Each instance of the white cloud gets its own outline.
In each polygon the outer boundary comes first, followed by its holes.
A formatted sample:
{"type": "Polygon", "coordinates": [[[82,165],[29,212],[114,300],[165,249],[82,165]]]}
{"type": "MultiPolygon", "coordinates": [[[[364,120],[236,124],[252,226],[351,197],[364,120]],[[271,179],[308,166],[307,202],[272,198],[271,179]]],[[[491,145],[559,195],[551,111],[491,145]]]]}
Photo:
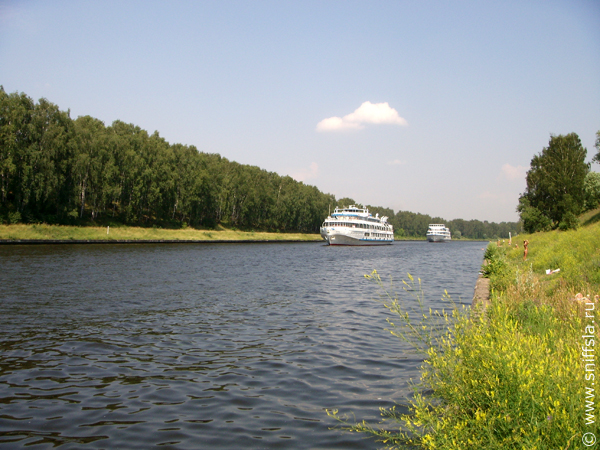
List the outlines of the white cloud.
{"type": "Polygon", "coordinates": [[[297,181],[305,182],[306,181],[313,178],[316,178],[318,175],[319,168],[317,163],[312,162],[308,169],[303,169],[291,175],[291,177],[297,181]]]}
{"type": "Polygon", "coordinates": [[[518,180],[516,179],[524,180],[526,176],[526,172],[528,171],[529,167],[520,166],[520,165],[515,167],[507,163],[501,167],[501,173],[499,178],[503,178],[509,180],[518,180]]]}
{"type": "Polygon", "coordinates": [[[324,119],[317,124],[316,130],[321,132],[326,131],[337,131],[351,129],[363,129],[365,124],[388,124],[404,126],[408,125],[406,120],[399,116],[398,112],[393,108],[391,108],[387,102],[374,104],[367,100],[358,108],[353,112],[341,118],[336,116],[324,119]]]}
{"type": "Polygon", "coordinates": [[[332,118],[323,119],[317,126],[317,131],[334,131],[346,129],[360,129],[364,128],[361,124],[350,122],[345,122],[342,118],[338,117],[330,117],[332,118]]]}

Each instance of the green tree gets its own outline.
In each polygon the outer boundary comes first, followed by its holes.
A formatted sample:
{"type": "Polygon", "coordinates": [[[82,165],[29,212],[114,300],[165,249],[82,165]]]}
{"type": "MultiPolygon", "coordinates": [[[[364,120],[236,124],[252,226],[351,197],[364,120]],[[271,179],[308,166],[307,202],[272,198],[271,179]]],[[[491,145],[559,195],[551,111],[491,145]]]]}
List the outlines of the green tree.
{"type": "Polygon", "coordinates": [[[28,129],[30,144],[28,151],[32,172],[28,205],[30,219],[43,219],[60,215],[62,211],[61,203],[70,195],[69,168],[68,162],[70,158],[68,144],[72,122],[67,112],[61,112],[57,106],[42,98],[35,106],[28,129]]]}
{"type": "Polygon", "coordinates": [[[596,136],[595,147],[597,151],[597,154],[594,156],[593,161],[599,163],[600,163],[600,131],[597,131],[596,136]]]}
{"type": "Polygon", "coordinates": [[[527,185],[525,193],[520,197],[517,209],[521,216],[525,231],[530,232],[540,231],[549,227],[556,228],[563,222],[562,229],[571,228],[577,223],[571,218],[579,214],[583,209],[585,200],[584,189],[584,182],[589,169],[589,164],[585,163],[587,151],[582,145],[578,136],[574,132],[567,135],[551,136],[548,147],[539,154],[534,156],[531,162],[531,167],[527,174],[527,185]]]}
{"type": "Polygon", "coordinates": [[[584,182],[585,200],[585,209],[586,211],[600,207],[600,173],[596,172],[589,172],[586,177],[584,182]]]}
{"type": "Polygon", "coordinates": [[[89,116],[80,116],[74,122],[75,135],[71,142],[73,153],[73,178],[77,186],[77,199],[79,208],[79,217],[83,218],[86,206],[89,206],[91,218],[95,219],[99,211],[103,209],[103,202],[105,181],[104,177],[107,173],[104,168],[110,158],[105,127],[103,122],[89,116]]]}
{"type": "Polygon", "coordinates": [[[354,205],[358,207],[362,207],[362,204],[361,204],[357,202],[353,199],[352,198],[344,197],[345,198],[341,198],[337,201],[335,206],[342,208],[347,207],[354,205]]]}
{"type": "Polygon", "coordinates": [[[0,85],[0,215],[8,214],[11,222],[16,220],[35,221],[59,214],[69,188],[67,163],[69,158],[67,144],[69,137],[71,122],[68,113],[62,112],[56,106],[42,98],[38,104],[24,94],[7,94],[0,85]]]}
{"type": "Polygon", "coordinates": [[[29,130],[35,105],[32,99],[22,93],[5,94],[4,88],[0,87],[0,198],[2,202],[2,212],[20,214],[27,205],[29,197],[29,187],[31,183],[31,167],[28,149],[31,144],[29,130]]]}

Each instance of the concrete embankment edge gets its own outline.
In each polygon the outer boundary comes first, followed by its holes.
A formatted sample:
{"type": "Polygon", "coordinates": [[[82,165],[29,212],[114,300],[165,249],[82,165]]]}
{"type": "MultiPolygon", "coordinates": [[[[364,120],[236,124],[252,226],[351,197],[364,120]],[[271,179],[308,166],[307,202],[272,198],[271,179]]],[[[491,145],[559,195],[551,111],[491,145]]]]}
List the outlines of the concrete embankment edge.
{"type": "Polygon", "coordinates": [[[311,241],[309,240],[0,240],[0,245],[35,245],[58,244],[200,244],[223,243],[324,243],[324,241],[316,240],[311,241]]]}
{"type": "Polygon", "coordinates": [[[481,275],[479,275],[475,285],[474,294],[472,302],[472,306],[475,307],[480,306],[484,308],[488,306],[490,302],[490,282],[489,278],[486,278],[481,275]]]}

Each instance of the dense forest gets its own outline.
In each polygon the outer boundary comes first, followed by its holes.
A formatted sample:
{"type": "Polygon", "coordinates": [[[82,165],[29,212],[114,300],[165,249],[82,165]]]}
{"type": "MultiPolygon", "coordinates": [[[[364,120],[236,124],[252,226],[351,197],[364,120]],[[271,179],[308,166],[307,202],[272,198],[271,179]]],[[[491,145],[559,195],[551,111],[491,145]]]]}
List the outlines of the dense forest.
{"type": "MultiPolygon", "coordinates": [[[[257,167],[236,163],[218,155],[199,152],[196,147],[168,143],[155,132],[151,134],[137,126],[117,120],[109,126],[88,115],[72,120],[69,114],[43,98],[36,102],[23,93],[8,94],[0,85],[0,223],[117,224],[170,227],[198,227],[211,228],[221,224],[242,229],[282,231],[317,232],[323,220],[334,207],[359,203],[347,198],[336,200],[333,195],[323,193],[314,187],[257,167]]],[[[519,223],[492,223],[459,219],[451,221],[420,214],[373,206],[368,206],[372,213],[388,216],[399,236],[424,236],[429,223],[446,223],[456,237],[487,239],[508,237],[509,230],[514,234],[519,231],[519,223]]]]}

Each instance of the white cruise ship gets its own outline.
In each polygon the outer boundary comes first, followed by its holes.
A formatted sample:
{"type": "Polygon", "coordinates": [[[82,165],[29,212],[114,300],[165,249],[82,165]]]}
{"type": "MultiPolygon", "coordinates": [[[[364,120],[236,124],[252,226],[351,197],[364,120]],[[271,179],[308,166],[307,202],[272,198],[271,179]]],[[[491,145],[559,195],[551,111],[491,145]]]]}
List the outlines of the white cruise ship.
{"type": "Polygon", "coordinates": [[[341,209],[336,207],[334,212],[325,219],[320,229],[320,233],[324,240],[330,245],[379,245],[390,244],[394,241],[392,225],[387,222],[387,217],[372,216],[368,210],[353,205],[341,209]]]}
{"type": "Polygon", "coordinates": [[[445,224],[429,224],[429,228],[427,232],[427,240],[430,242],[443,242],[451,240],[451,234],[449,228],[445,227],[445,224]]]}

